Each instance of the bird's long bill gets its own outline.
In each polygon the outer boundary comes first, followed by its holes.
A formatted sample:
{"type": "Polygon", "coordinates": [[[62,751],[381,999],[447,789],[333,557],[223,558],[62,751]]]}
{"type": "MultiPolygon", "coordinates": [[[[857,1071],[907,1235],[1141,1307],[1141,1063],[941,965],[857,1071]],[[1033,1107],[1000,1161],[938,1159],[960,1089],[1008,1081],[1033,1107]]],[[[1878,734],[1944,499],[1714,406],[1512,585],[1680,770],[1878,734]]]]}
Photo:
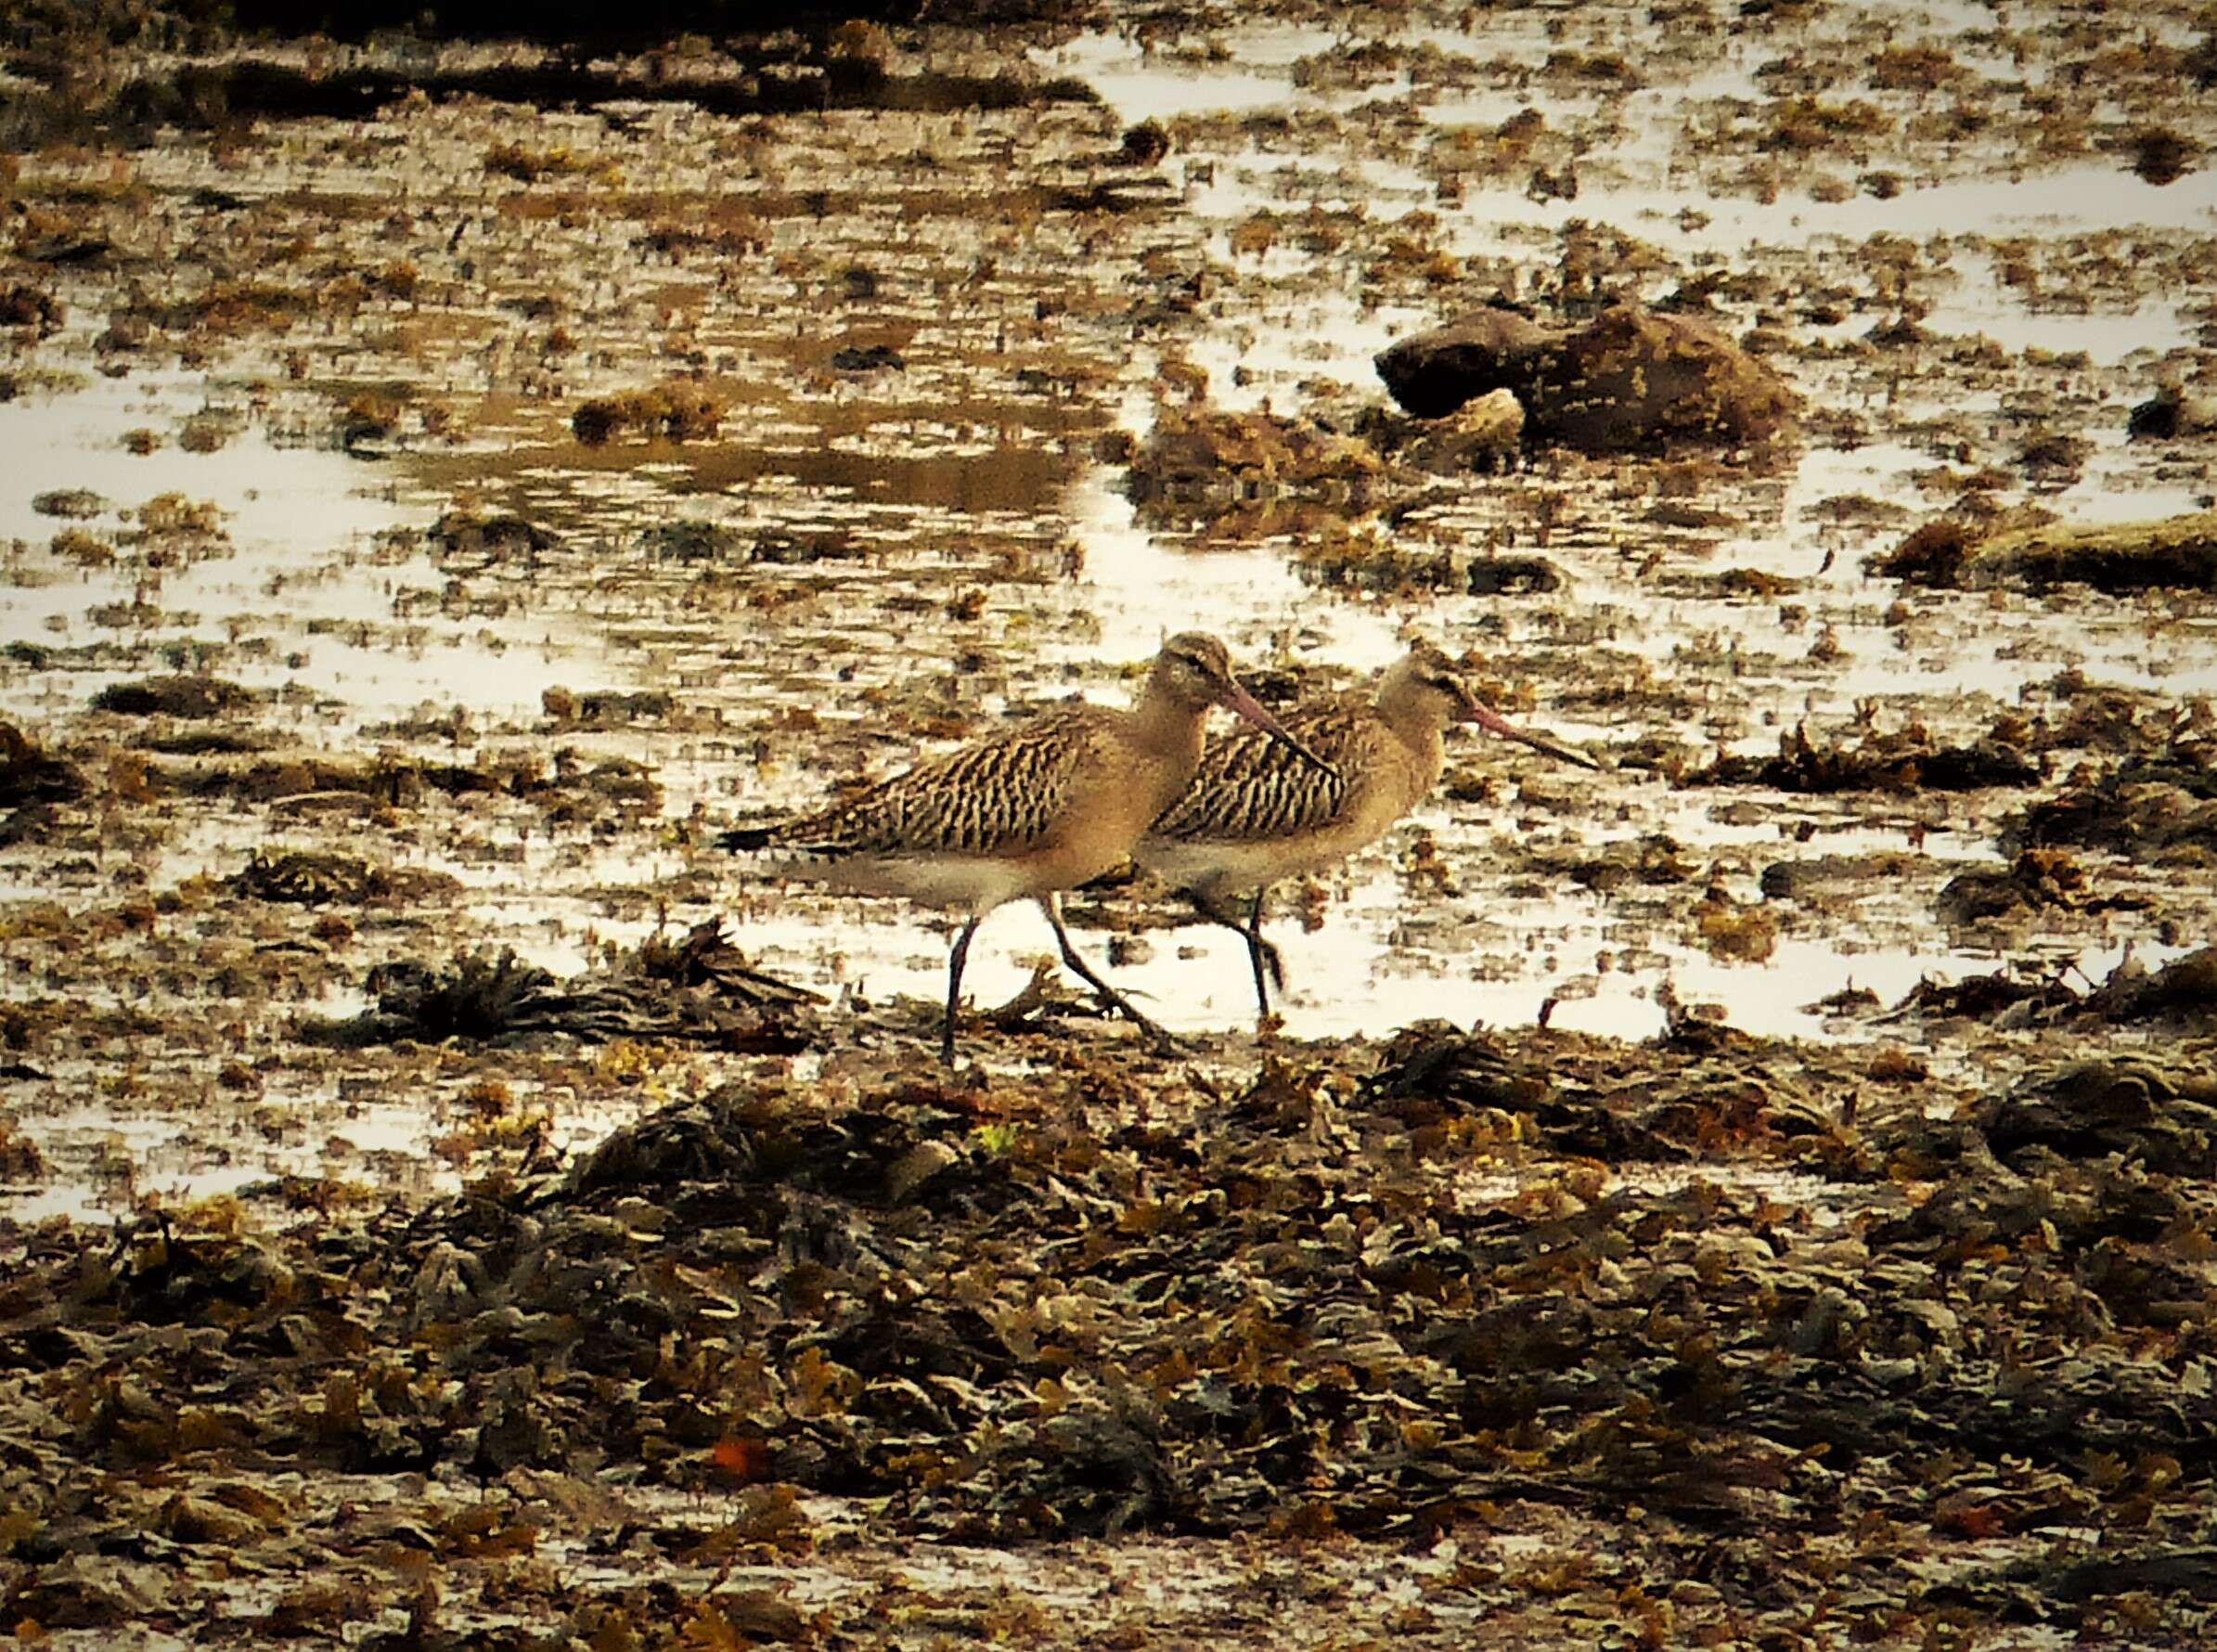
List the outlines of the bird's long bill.
{"type": "Polygon", "coordinates": [[[1227,683],[1218,690],[1218,703],[1245,721],[1261,729],[1296,754],[1312,766],[1328,773],[1337,773],[1336,767],[1318,755],[1287,730],[1271,713],[1237,683],[1227,683]]]}
{"type": "Polygon", "coordinates": [[[1475,723],[1492,733],[1526,745],[1557,759],[1592,769],[1598,769],[1603,766],[1588,755],[1548,737],[1520,729],[1483,703],[1473,699],[1463,704],[1461,720],[1475,723]]]}

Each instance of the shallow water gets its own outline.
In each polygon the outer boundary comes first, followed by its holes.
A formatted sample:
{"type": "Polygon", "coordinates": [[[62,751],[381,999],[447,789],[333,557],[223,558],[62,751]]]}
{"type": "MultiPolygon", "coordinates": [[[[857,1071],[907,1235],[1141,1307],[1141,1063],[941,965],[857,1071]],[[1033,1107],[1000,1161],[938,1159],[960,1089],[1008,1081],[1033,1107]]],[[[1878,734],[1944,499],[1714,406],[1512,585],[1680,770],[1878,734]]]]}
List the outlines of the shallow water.
{"type": "MultiPolygon", "coordinates": [[[[161,494],[216,508],[225,543],[203,559],[148,577],[125,563],[105,570],[69,566],[32,552],[17,562],[37,579],[0,590],[0,626],[8,638],[61,649],[112,639],[184,663],[195,660],[242,684],[342,705],[341,727],[384,721],[424,706],[465,705],[491,719],[535,712],[542,691],[599,652],[599,639],[540,614],[499,619],[441,613],[445,578],[418,538],[440,515],[434,501],[387,466],[299,440],[286,440],[265,421],[251,421],[214,452],[191,452],[172,441],[143,456],[124,448],[125,432],[148,428],[165,435],[208,406],[238,407],[243,394],[194,374],[166,373],[98,380],[61,395],[0,404],[0,442],[13,485],[0,489],[0,535],[37,547],[69,525],[106,537],[131,530],[130,513],[161,494]],[[106,503],[90,518],[64,521],[32,509],[40,493],[86,488],[106,503]],[[117,603],[131,611],[120,624],[102,620],[97,611],[117,603]]],[[[40,715],[143,670],[134,663],[65,675],[19,668],[0,669],[0,708],[19,716],[40,715]]]]}

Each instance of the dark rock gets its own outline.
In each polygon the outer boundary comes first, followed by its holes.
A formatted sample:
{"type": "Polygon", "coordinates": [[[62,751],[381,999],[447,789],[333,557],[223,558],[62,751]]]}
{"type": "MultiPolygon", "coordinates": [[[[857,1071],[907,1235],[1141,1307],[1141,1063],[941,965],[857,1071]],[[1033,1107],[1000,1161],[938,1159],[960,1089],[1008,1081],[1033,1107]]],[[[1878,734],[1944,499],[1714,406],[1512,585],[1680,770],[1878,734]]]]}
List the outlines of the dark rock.
{"type": "Polygon", "coordinates": [[[1773,370],[1704,322],[1621,304],[1607,309],[1577,332],[1549,329],[1511,309],[1492,308],[1472,312],[1437,329],[1398,342],[1374,362],[1394,399],[1413,415],[1440,418],[1497,389],[1510,391],[1525,409],[1527,439],[1600,453],[1656,449],[1684,442],[1737,445],[1764,442],[1792,431],[1798,401],[1773,370]]]}
{"type": "Polygon", "coordinates": [[[1519,393],[1536,378],[1542,358],[1564,336],[1515,309],[1494,306],[1466,313],[1441,327],[1398,341],[1374,358],[1374,365],[1391,395],[1407,412],[1423,419],[1442,418],[1497,388],[1519,393]]]}

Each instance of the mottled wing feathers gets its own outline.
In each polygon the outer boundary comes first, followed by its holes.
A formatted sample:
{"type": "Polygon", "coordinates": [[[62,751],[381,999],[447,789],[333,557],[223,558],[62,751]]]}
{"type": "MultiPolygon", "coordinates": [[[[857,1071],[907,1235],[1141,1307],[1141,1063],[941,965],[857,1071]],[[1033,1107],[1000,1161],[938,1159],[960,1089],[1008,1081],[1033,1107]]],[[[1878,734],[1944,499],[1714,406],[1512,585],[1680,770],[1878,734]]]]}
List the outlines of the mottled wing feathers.
{"type": "Polygon", "coordinates": [[[1044,840],[1064,816],[1074,791],[1095,756],[1104,714],[1097,706],[1073,705],[1033,717],[1018,727],[918,765],[825,811],[772,828],[766,846],[826,857],[870,855],[1002,855],[1020,852],[1044,840]]]}
{"type": "Polygon", "coordinates": [[[1365,703],[1345,703],[1306,708],[1283,717],[1287,729],[1337,768],[1322,771],[1262,732],[1244,729],[1211,743],[1185,793],[1149,829],[1150,837],[1179,842],[1236,842],[1282,839],[1321,830],[1338,820],[1349,806],[1354,779],[1365,771],[1366,745],[1380,735],[1365,703]]]}

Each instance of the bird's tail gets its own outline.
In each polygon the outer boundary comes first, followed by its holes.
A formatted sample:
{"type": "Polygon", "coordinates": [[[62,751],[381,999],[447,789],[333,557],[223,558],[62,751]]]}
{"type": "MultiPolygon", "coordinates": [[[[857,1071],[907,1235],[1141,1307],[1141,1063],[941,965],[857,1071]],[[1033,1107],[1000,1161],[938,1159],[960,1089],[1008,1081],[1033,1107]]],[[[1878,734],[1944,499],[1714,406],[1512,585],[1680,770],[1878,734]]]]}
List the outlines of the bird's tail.
{"type": "Polygon", "coordinates": [[[774,827],[765,825],[733,828],[723,832],[716,840],[717,846],[728,851],[741,852],[761,851],[770,845],[775,831],[774,827]]]}

